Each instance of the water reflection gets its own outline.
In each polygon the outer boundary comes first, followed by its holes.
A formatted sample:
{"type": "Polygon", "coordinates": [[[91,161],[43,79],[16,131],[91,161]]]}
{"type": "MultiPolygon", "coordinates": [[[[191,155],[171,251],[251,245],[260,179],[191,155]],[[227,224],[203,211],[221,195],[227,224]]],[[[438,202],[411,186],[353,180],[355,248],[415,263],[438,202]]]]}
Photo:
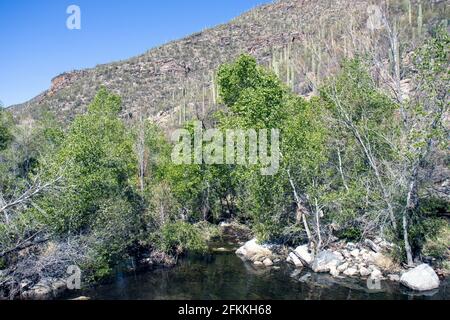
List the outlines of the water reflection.
{"type": "Polygon", "coordinates": [[[205,256],[192,256],[181,261],[177,267],[170,269],[158,269],[143,274],[129,275],[118,274],[117,279],[112,283],[72,294],[77,296],[84,295],[94,299],[105,299],[168,300],[181,299],[212,300],[216,299],[231,300],[251,299],[294,300],[323,299],[330,300],[365,299],[449,299],[447,283],[439,291],[423,294],[414,294],[397,284],[393,283],[383,282],[381,290],[377,292],[369,290],[365,282],[346,279],[335,279],[328,275],[311,273],[297,270],[283,264],[278,269],[258,267],[245,263],[232,253],[217,253],[205,256]]]}

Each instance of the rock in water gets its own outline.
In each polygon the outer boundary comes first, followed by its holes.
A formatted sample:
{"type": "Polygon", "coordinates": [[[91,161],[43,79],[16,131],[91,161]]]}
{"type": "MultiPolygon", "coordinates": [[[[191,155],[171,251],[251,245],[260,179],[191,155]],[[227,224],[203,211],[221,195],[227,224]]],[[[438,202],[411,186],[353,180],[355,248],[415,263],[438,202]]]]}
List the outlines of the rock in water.
{"type": "Polygon", "coordinates": [[[427,264],[423,264],[403,274],[400,281],[405,286],[417,291],[427,291],[439,288],[440,284],[439,278],[434,270],[427,264]]]}
{"type": "Polygon", "coordinates": [[[297,268],[301,268],[303,267],[303,263],[302,262],[298,257],[297,255],[292,252],[291,252],[288,257],[288,262],[293,263],[297,268]]]}
{"type": "Polygon", "coordinates": [[[330,274],[334,277],[337,278],[335,277],[339,277],[340,273],[340,272],[336,267],[332,267],[330,270],[330,274]]]}
{"type": "Polygon", "coordinates": [[[342,264],[342,259],[338,256],[328,251],[321,251],[314,260],[311,267],[312,268],[314,272],[329,272],[331,269],[336,268],[341,264],[342,264]]]}
{"type": "Polygon", "coordinates": [[[300,246],[295,249],[294,254],[300,259],[304,266],[305,265],[309,265],[313,262],[314,258],[312,254],[310,253],[307,245],[302,245],[304,246],[300,246]]]}
{"type": "Polygon", "coordinates": [[[254,240],[249,241],[236,251],[236,254],[240,256],[244,259],[252,262],[259,261],[261,262],[268,258],[272,257],[273,254],[271,250],[266,247],[262,245],[258,244],[256,239],[252,239],[254,240]]]}

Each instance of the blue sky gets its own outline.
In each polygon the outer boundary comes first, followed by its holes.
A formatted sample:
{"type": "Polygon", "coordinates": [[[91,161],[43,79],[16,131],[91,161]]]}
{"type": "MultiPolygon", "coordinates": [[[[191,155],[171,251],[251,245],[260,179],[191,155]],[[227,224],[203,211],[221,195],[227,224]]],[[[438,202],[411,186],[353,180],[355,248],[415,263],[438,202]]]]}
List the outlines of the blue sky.
{"type": "Polygon", "coordinates": [[[62,72],[90,67],[100,64],[125,59],[143,53],[153,47],[227,21],[258,5],[273,2],[269,0],[69,0],[0,0],[0,100],[6,106],[23,102],[28,100],[49,88],[51,79],[62,72]],[[81,7],[81,30],[68,30],[65,22],[69,16],[66,12],[67,7],[72,4],[81,7]]]}

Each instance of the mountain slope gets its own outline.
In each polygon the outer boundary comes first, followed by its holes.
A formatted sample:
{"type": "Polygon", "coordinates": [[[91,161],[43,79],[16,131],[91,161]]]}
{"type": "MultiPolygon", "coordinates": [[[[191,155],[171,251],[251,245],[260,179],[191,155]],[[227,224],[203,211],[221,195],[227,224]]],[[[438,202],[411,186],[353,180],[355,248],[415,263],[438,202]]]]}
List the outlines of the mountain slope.
{"type": "MultiPolygon", "coordinates": [[[[256,8],[226,24],[194,34],[151,50],[142,55],[123,61],[98,66],[91,69],[65,73],[53,79],[51,88],[30,101],[10,108],[15,116],[23,121],[34,118],[42,109],[48,109],[64,122],[70,122],[76,114],[83,112],[99,88],[104,86],[120,95],[123,99],[124,117],[132,118],[141,112],[167,127],[176,126],[193,117],[203,118],[217,106],[217,89],[215,85],[215,71],[220,64],[230,61],[244,51],[255,56],[260,63],[272,68],[294,91],[304,95],[311,94],[323,78],[335,71],[343,57],[351,56],[355,53],[376,50],[382,62],[389,63],[388,47],[384,29],[372,31],[367,28],[367,21],[376,14],[376,7],[388,13],[400,22],[400,36],[420,38],[420,20],[426,24],[446,18],[446,3],[442,1],[427,1],[419,11],[419,2],[405,0],[385,1],[351,0],[282,0],[275,3],[256,8]]],[[[405,57],[409,48],[402,48],[405,57]]]]}

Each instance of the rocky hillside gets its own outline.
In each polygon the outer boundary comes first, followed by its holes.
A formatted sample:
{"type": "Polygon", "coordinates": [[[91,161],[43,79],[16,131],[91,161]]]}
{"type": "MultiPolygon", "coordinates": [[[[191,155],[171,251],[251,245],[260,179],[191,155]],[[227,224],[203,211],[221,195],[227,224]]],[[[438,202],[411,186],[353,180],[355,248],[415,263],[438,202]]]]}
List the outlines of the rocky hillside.
{"type": "MultiPolygon", "coordinates": [[[[28,102],[11,107],[15,117],[23,121],[32,119],[43,109],[53,111],[62,122],[70,122],[76,114],[83,112],[101,85],[123,96],[124,118],[132,118],[141,112],[168,128],[177,126],[194,117],[203,118],[217,106],[217,89],[215,85],[215,73],[219,65],[231,60],[241,53],[247,52],[257,57],[259,62],[271,68],[295,91],[306,96],[313,94],[318,85],[328,75],[335,71],[343,57],[351,56],[358,52],[370,52],[375,54],[385,66],[386,70],[390,68],[388,32],[379,27],[379,12],[384,12],[389,19],[398,25],[400,38],[404,40],[419,39],[426,33],[429,26],[448,18],[448,1],[390,0],[281,0],[275,3],[259,7],[225,24],[189,36],[153,49],[139,56],[127,60],[101,65],[91,69],[64,73],[53,79],[51,88],[28,102]],[[368,22],[374,27],[368,29],[368,22]]],[[[407,59],[414,41],[405,41],[399,50],[403,60],[407,59]]]]}

